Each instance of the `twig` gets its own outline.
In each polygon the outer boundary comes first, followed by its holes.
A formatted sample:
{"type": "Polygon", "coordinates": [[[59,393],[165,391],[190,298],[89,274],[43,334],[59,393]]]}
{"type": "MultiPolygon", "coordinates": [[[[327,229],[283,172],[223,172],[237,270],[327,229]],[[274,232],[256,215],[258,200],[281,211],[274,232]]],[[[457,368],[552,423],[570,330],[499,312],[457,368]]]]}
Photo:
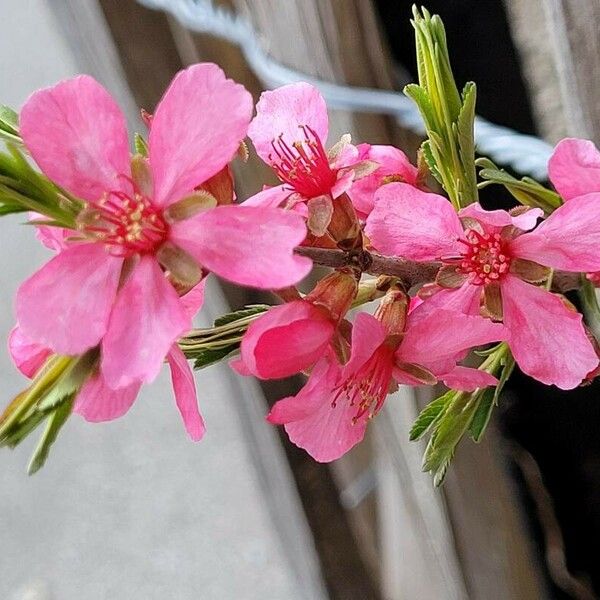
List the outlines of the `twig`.
{"type": "Polygon", "coordinates": [[[301,246],[294,249],[297,254],[311,258],[317,264],[334,268],[352,267],[358,269],[362,272],[374,275],[386,275],[397,277],[403,281],[407,288],[420,284],[433,281],[442,263],[437,262],[427,262],[423,263],[388,257],[366,251],[347,252],[335,249],[327,249],[301,246]]]}

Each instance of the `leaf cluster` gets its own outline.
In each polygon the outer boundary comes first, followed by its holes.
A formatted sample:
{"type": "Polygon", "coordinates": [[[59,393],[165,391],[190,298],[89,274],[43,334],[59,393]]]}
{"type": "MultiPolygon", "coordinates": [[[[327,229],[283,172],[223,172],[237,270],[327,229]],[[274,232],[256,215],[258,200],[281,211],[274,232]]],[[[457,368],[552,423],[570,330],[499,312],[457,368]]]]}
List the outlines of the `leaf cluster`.
{"type": "Polygon", "coordinates": [[[474,160],[475,154],[474,129],[476,94],[476,85],[468,81],[461,94],[457,88],[451,68],[444,26],[438,15],[432,15],[424,8],[413,7],[414,18],[412,22],[415,32],[419,84],[408,84],[404,91],[417,105],[424,121],[428,138],[422,145],[422,155],[431,173],[442,186],[457,209],[477,201],[478,193],[474,160]]]}
{"type": "Polygon", "coordinates": [[[468,433],[474,442],[480,442],[489,423],[493,409],[497,404],[501,392],[514,367],[514,360],[506,344],[501,343],[486,352],[487,356],[479,368],[498,377],[499,382],[496,388],[483,388],[470,392],[450,390],[427,405],[415,421],[410,432],[410,440],[418,440],[430,432],[430,437],[425,451],[422,470],[433,473],[434,485],[438,486],[443,483],[448,467],[463,436],[468,433]]]}

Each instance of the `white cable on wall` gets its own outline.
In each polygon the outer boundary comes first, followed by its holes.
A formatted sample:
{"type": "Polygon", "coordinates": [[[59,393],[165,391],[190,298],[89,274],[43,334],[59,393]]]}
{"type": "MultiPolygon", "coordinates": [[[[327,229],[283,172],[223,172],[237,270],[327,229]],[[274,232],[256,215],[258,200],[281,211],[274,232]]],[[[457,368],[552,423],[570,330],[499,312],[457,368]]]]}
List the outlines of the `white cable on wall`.
{"type": "MultiPolygon", "coordinates": [[[[223,7],[215,7],[211,0],[138,0],[139,3],[149,8],[165,11],[172,15],[186,28],[196,32],[208,34],[224,39],[240,47],[250,68],[268,89],[298,81],[306,81],[316,86],[321,92],[330,107],[360,112],[384,114],[394,116],[400,125],[418,134],[425,134],[425,129],[420,115],[414,103],[399,92],[342,85],[321,80],[289,68],[277,62],[263,50],[252,26],[241,16],[223,7]]],[[[475,128],[475,138],[479,153],[488,156],[500,165],[510,167],[520,174],[544,181],[547,177],[547,163],[552,151],[552,146],[539,138],[517,132],[509,128],[494,124],[480,117],[476,117],[475,128]]]]}

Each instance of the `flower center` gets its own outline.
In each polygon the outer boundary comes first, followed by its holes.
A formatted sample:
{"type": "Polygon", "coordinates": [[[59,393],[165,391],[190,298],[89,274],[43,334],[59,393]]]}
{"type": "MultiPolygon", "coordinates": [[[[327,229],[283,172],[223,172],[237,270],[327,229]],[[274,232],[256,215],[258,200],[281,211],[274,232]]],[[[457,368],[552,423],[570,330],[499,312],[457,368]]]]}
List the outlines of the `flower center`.
{"type": "Polygon", "coordinates": [[[116,255],[126,257],[136,254],[145,254],[154,252],[166,239],[168,231],[168,226],[163,217],[162,212],[153,206],[149,199],[137,191],[132,196],[120,191],[111,191],[104,194],[102,198],[91,206],[85,213],[82,226],[83,230],[97,241],[105,244],[110,252],[116,255]]]}
{"type": "Polygon", "coordinates": [[[284,141],[282,134],[272,142],[273,153],[269,155],[269,159],[272,163],[274,169],[281,181],[285,182],[298,193],[307,198],[311,198],[330,193],[332,187],[335,183],[337,178],[337,172],[331,169],[327,155],[320,140],[313,129],[307,126],[300,126],[305,136],[303,141],[295,141],[291,147],[284,141]]]}
{"type": "Polygon", "coordinates": [[[486,233],[482,234],[473,229],[466,229],[465,234],[465,240],[460,240],[466,247],[456,270],[470,277],[471,284],[480,285],[486,285],[500,280],[509,270],[511,259],[508,251],[506,242],[499,233],[490,234],[486,233]]]}
{"type": "Polygon", "coordinates": [[[394,348],[384,342],[358,370],[336,388],[336,394],[332,404],[334,408],[339,398],[343,395],[351,406],[356,406],[357,411],[352,420],[355,425],[363,416],[369,420],[379,411],[385,400],[388,393],[392,376],[394,361],[394,348]]]}

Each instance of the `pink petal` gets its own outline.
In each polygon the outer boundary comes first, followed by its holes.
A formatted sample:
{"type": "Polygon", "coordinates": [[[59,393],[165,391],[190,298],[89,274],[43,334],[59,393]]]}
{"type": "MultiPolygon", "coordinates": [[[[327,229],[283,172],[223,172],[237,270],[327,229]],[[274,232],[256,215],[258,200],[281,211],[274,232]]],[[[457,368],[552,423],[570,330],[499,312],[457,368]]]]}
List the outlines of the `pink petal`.
{"type": "Polygon", "coordinates": [[[558,296],[527,283],[513,276],[507,276],[502,283],[502,292],[504,311],[504,322],[509,332],[509,344],[515,359],[522,371],[545,384],[553,384],[562,389],[573,389],[598,365],[598,358],[584,330],[581,315],[567,308],[558,296]]]}
{"type": "Polygon", "coordinates": [[[43,345],[36,342],[25,336],[17,324],[9,334],[8,343],[9,351],[13,360],[19,371],[29,378],[33,378],[34,376],[52,353],[52,351],[43,345]]]}
{"type": "Polygon", "coordinates": [[[317,364],[304,388],[295,396],[282,399],[274,405],[267,419],[272,423],[285,424],[285,429],[291,442],[305,450],[318,462],[329,462],[340,457],[363,439],[368,420],[361,419],[354,425],[352,420],[357,409],[342,397],[334,403],[339,367],[334,361],[323,359],[317,364]]]}
{"type": "Polygon", "coordinates": [[[184,309],[191,318],[192,318],[199,312],[203,305],[205,296],[206,276],[200,282],[184,295],[180,297],[180,301],[184,309]]]}
{"type": "Polygon", "coordinates": [[[193,374],[186,359],[184,354],[178,346],[174,344],[169,352],[167,356],[171,372],[171,377],[177,405],[182,417],[186,430],[193,441],[200,441],[205,432],[205,425],[198,408],[196,389],[193,374]]]}
{"type": "Polygon", "coordinates": [[[24,334],[60,354],[78,354],[98,344],[106,331],[111,309],[117,290],[123,259],[109,255],[101,244],[72,245],[56,256],[22,284],[17,293],[16,305],[17,317],[24,334]]]}
{"type": "Polygon", "coordinates": [[[548,163],[549,177],[559,194],[566,200],[593,192],[600,192],[600,153],[593,143],[587,140],[571,138],[566,138],[558,143],[548,163]]]}
{"type": "Polygon", "coordinates": [[[296,141],[303,141],[306,137],[300,126],[308,126],[313,130],[324,145],[328,134],[328,118],[326,104],[319,91],[308,83],[301,82],[283,86],[273,91],[266,91],[262,93],[259,101],[256,106],[257,114],[252,121],[248,130],[248,135],[251,139],[259,156],[267,163],[271,163],[270,156],[273,152],[272,141],[281,136],[290,147],[296,141]]]}
{"type": "Polygon", "coordinates": [[[435,314],[440,309],[459,312],[469,315],[476,316],[480,316],[480,298],[483,290],[482,286],[473,285],[466,283],[459,288],[455,289],[445,289],[441,288],[434,294],[411,309],[409,320],[409,324],[415,323],[420,320],[435,314]]]}
{"type": "Polygon", "coordinates": [[[375,197],[375,206],[368,218],[365,230],[374,247],[383,254],[397,256],[419,261],[435,260],[444,256],[457,254],[460,248],[457,240],[463,236],[462,226],[454,209],[448,200],[439,195],[423,192],[410,185],[402,183],[391,183],[378,188],[375,197]]]}
{"type": "Polygon", "coordinates": [[[475,389],[488,387],[497,385],[498,381],[496,377],[484,371],[478,369],[461,366],[456,366],[450,371],[440,377],[446,386],[452,389],[464,391],[474,391],[475,389]]]}
{"type": "Polygon", "coordinates": [[[173,287],[165,278],[156,260],[150,254],[142,257],[120,290],[110,318],[108,329],[102,343],[102,355],[101,368],[104,376],[110,386],[116,389],[124,387],[135,381],[151,382],[158,374],[165,358],[172,345],[180,336],[191,328],[191,320],[173,287]]]}
{"type": "Polygon", "coordinates": [[[98,372],[88,379],[77,396],[73,410],[89,422],[99,422],[112,420],[121,417],[130,409],[137,397],[141,386],[141,382],[134,382],[126,387],[114,390],[107,384],[102,374],[98,372]]]}
{"type": "Polygon", "coordinates": [[[352,342],[350,358],[343,369],[343,377],[347,377],[358,370],[373,354],[376,350],[384,341],[387,335],[386,327],[377,319],[368,313],[364,312],[359,312],[354,319],[352,330],[352,342]]]}
{"type": "Polygon", "coordinates": [[[579,272],[600,270],[600,194],[594,193],[572,199],[557,209],[533,232],[519,236],[510,243],[511,252],[516,256],[537,262],[546,266],[569,271],[579,272]]]}
{"type": "MultiPolygon", "coordinates": [[[[67,247],[66,239],[76,233],[71,230],[58,227],[43,225],[36,225],[35,230],[36,236],[43,245],[51,250],[58,253],[67,247]]],[[[46,220],[46,217],[36,212],[29,212],[29,222],[34,223],[37,221],[41,221],[46,220]]]]}
{"type": "Polygon", "coordinates": [[[157,206],[165,206],[186,196],[195,188],[223,169],[232,159],[245,136],[252,112],[252,97],[243,86],[227,78],[219,66],[202,62],[177,73],[154,112],[149,138],[149,153],[154,182],[154,195],[157,206]]]}
{"type": "Polygon", "coordinates": [[[31,95],[20,112],[20,131],[26,146],[36,162],[49,178],[72,193],[86,200],[96,201],[107,191],[129,189],[127,182],[121,175],[130,175],[130,157],[125,119],[117,104],[103,87],[90,76],[79,76],[38,91],[31,95]]]}
{"type": "Polygon", "coordinates": [[[416,167],[412,165],[404,153],[393,146],[360,144],[359,148],[361,160],[372,160],[381,165],[374,173],[355,182],[352,187],[350,194],[353,205],[362,218],[366,218],[374,207],[375,201],[375,193],[382,184],[385,177],[391,175],[399,175],[407,184],[416,185],[418,171],[416,167]]]}
{"type": "Polygon", "coordinates": [[[348,143],[344,143],[339,152],[332,159],[331,157],[329,163],[332,169],[340,169],[352,166],[367,156],[362,157],[358,146],[355,146],[349,142],[348,143]]]}
{"type": "Polygon", "coordinates": [[[267,187],[253,196],[249,198],[242,203],[243,206],[260,207],[269,207],[274,208],[278,207],[290,196],[291,192],[286,184],[272,187],[267,187]]]}
{"type": "Polygon", "coordinates": [[[451,359],[459,355],[465,350],[495,341],[500,341],[506,338],[506,332],[503,326],[482,317],[468,315],[458,312],[441,309],[428,318],[415,321],[409,317],[405,336],[397,353],[398,358],[403,362],[420,364],[426,367],[430,364],[451,359]]]}
{"type": "Polygon", "coordinates": [[[524,231],[528,231],[534,228],[537,222],[544,214],[542,210],[538,208],[532,208],[522,213],[513,216],[508,211],[502,210],[485,210],[479,203],[473,203],[464,208],[459,211],[460,218],[467,217],[474,218],[482,224],[494,227],[503,227],[512,225],[524,231]]]}
{"type": "Polygon", "coordinates": [[[234,283],[267,289],[276,289],[294,285],[309,273],[312,263],[309,259],[294,255],[293,251],[306,237],[306,228],[303,217],[293,212],[275,208],[246,207],[239,205],[218,207],[198,214],[189,219],[174,223],[171,228],[172,241],[190,254],[205,268],[234,283]]]}
{"type": "Polygon", "coordinates": [[[272,308],[265,314],[253,322],[249,327],[241,342],[241,357],[249,372],[260,378],[269,379],[286,377],[306,369],[311,366],[325,354],[335,328],[325,311],[304,300],[298,300],[272,308]]]}
{"type": "Polygon", "coordinates": [[[342,173],[341,176],[338,172],[338,178],[334,184],[331,189],[331,194],[334,199],[340,196],[351,188],[354,180],[355,175],[354,170],[350,169],[347,171],[342,173]]]}

